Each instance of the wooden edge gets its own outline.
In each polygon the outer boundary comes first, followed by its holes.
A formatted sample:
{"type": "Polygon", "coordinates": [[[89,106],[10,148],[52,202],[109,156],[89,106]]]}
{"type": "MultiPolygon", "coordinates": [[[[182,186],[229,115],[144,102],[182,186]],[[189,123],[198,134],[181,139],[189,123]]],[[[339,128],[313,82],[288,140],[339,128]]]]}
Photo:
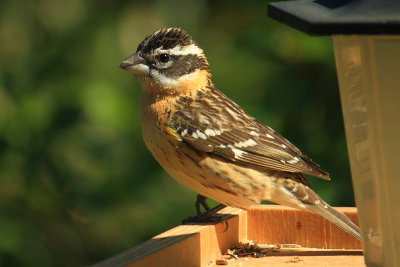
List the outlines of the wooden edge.
{"type": "Polygon", "coordinates": [[[235,259],[231,258],[227,258],[206,266],[209,267],[220,267],[222,262],[229,266],[252,267],[263,267],[267,266],[280,267],[303,266],[309,266],[318,267],[322,266],[337,267],[351,266],[352,267],[365,267],[364,258],[361,250],[351,250],[304,248],[288,248],[282,247],[272,251],[266,256],[258,258],[249,256],[241,257],[235,259]]]}
{"type": "Polygon", "coordinates": [[[246,238],[247,234],[247,226],[246,211],[228,207],[219,212],[226,218],[228,226],[226,230],[226,222],[214,224],[194,224],[180,225],[154,237],[122,253],[94,265],[94,267],[123,266],[135,267],[150,266],[203,266],[221,256],[221,251],[224,251],[231,246],[246,238]]]}
{"type": "MultiPolygon", "coordinates": [[[[314,248],[337,249],[361,249],[361,242],[335,225],[318,215],[307,211],[294,209],[278,205],[258,205],[248,211],[248,233],[247,238],[250,240],[256,240],[261,243],[276,244],[297,244],[305,247],[314,248]]],[[[357,208],[342,207],[336,209],[342,212],[346,215],[358,226],[357,208]]]]}
{"type": "MultiPolygon", "coordinates": [[[[228,207],[218,213],[226,217],[226,223],[208,224],[196,224],[180,225],[165,232],[122,253],[94,265],[95,267],[122,266],[136,267],[141,266],[205,266],[219,258],[225,250],[245,239],[256,240],[260,243],[271,244],[296,244],[306,247],[340,249],[361,249],[361,243],[357,240],[321,217],[308,212],[275,205],[257,205],[246,211],[228,207]]],[[[357,222],[356,208],[337,208],[353,220],[357,222]]]]}

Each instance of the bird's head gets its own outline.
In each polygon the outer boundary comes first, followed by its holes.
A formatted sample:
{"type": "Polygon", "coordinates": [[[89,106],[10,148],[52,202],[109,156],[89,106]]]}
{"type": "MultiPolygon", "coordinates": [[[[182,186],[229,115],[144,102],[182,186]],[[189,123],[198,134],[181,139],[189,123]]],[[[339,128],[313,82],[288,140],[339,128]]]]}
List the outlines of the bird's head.
{"type": "Polygon", "coordinates": [[[171,91],[182,90],[186,91],[192,88],[197,87],[206,83],[210,77],[209,66],[206,58],[203,52],[186,32],[178,28],[164,28],[146,37],[139,45],[135,53],[122,62],[121,68],[137,75],[144,89],[157,90],[160,94],[159,90],[171,91]]]}

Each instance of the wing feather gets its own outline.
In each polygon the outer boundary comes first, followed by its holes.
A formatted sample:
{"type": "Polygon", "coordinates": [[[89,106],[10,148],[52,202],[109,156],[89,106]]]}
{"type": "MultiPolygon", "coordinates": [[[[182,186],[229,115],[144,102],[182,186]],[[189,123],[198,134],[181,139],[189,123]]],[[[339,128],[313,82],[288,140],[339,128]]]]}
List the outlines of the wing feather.
{"type": "Polygon", "coordinates": [[[223,98],[224,104],[221,105],[220,100],[225,96],[218,92],[219,98],[214,97],[203,98],[195,104],[186,100],[182,101],[188,106],[178,108],[176,112],[171,115],[169,122],[169,127],[175,131],[183,140],[197,150],[217,155],[239,163],[248,164],[253,167],[271,169],[280,171],[309,174],[321,178],[329,180],[329,174],[323,170],[311,160],[300,152],[301,151],[283,137],[269,127],[264,125],[246,113],[236,104],[227,97],[223,98]],[[207,109],[207,105],[213,107],[207,109]],[[212,109],[214,112],[207,112],[212,109]]]}

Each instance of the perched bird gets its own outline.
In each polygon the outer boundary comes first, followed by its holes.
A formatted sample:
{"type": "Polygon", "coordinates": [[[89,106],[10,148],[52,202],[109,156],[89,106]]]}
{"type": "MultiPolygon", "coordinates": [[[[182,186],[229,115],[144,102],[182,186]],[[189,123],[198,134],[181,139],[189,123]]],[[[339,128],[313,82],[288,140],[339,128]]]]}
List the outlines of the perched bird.
{"type": "Polygon", "coordinates": [[[160,165],[177,181],[200,194],[200,202],[204,203],[204,197],[211,198],[225,205],[246,209],[265,200],[288,206],[313,212],[321,215],[360,240],[359,228],[348,217],[331,207],[312,190],[302,173],[329,180],[329,175],[302,153],[292,144],[272,129],[252,117],[215,87],[212,81],[208,62],[202,50],[185,31],[178,28],[164,28],[146,37],[139,45],[135,53],[125,60],[119,67],[136,75],[143,88],[140,110],[143,137],[146,145],[160,165]]]}

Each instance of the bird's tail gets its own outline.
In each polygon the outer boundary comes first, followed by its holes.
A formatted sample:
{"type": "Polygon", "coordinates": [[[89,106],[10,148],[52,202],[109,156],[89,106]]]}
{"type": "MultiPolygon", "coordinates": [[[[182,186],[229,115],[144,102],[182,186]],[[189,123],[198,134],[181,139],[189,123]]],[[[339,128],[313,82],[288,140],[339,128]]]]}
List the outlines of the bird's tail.
{"type": "Polygon", "coordinates": [[[347,232],[359,240],[361,240],[361,237],[359,227],[354,224],[347,216],[333,208],[329,205],[323,201],[321,199],[321,203],[318,205],[306,205],[306,208],[311,211],[315,213],[319,214],[345,231],[347,232]]]}
{"type": "Polygon", "coordinates": [[[318,196],[310,187],[307,182],[301,174],[296,173],[289,177],[290,179],[283,180],[282,184],[285,192],[291,194],[294,198],[288,198],[282,199],[281,197],[277,203],[297,208],[304,209],[313,212],[322,216],[356,238],[360,240],[361,238],[359,229],[347,216],[333,208],[318,196]]]}

